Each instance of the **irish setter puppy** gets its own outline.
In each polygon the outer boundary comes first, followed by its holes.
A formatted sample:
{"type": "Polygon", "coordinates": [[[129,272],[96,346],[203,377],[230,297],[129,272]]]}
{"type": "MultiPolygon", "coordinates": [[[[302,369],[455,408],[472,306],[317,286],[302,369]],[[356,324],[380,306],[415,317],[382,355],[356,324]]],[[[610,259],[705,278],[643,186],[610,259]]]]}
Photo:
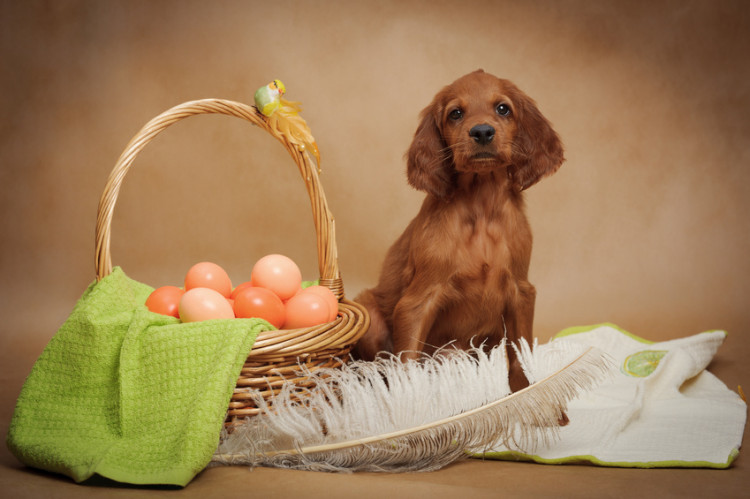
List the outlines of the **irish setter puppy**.
{"type": "MultiPolygon", "coordinates": [[[[355,356],[367,360],[384,351],[399,354],[402,360],[417,358],[420,352],[431,353],[450,342],[458,349],[483,343],[488,348],[495,346],[505,337],[511,342],[524,338],[531,342],[536,290],[527,280],[533,237],[524,212],[523,191],[559,168],[564,160],[561,140],[533,101],[512,83],[479,70],[464,76],[442,89],[421,115],[421,120],[407,155],[407,177],[412,186],[427,193],[420,211],[387,253],[378,285],[355,298],[368,308],[372,324],[355,349],[355,356]]],[[[513,350],[508,348],[511,389],[516,390],[528,385],[513,350]]]]}

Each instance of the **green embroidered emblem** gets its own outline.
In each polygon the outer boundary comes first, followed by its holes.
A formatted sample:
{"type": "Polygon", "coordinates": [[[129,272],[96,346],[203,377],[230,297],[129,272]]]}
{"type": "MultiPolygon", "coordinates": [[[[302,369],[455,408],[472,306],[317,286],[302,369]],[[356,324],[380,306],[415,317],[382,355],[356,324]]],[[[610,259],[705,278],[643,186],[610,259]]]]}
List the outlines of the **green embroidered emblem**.
{"type": "Polygon", "coordinates": [[[667,352],[666,350],[645,350],[633,354],[627,357],[624,362],[622,368],[622,372],[629,376],[638,377],[646,377],[653,373],[661,360],[667,352]]]}

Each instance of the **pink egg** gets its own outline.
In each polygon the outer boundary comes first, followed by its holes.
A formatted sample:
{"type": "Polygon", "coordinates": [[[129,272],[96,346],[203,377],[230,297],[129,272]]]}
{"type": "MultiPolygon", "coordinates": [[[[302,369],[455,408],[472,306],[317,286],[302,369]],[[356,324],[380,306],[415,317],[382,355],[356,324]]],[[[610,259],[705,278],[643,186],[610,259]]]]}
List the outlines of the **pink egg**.
{"type": "Polygon", "coordinates": [[[188,271],[185,278],[185,290],[196,288],[210,288],[217,291],[226,297],[230,297],[232,290],[232,283],[226,271],[220,266],[211,262],[201,262],[191,267],[188,271]]]}
{"type": "Polygon", "coordinates": [[[338,313],[338,301],[334,293],[327,287],[318,285],[314,285],[306,288],[301,292],[306,293],[311,293],[316,294],[324,298],[329,307],[329,315],[326,322],[330,322],[334,320],[338,313]]]}
{"type": "Polygon", "coordinates": [[[184,293],[179,303],[179,312],[182,322],[194,322],[215,319],[231,319],[235,318],[233,310],[226,297],[214,289],[206,288],[192,288],[184,293]]]}
{"type": "Polygon", "coordinates": [[[286,321],[284,324],[284,329],[292,329],[310,327],[328,322],[328,318],[330,314],[330,309],[328,304],[324,298],[314,293],[307,293],[303,292],[288,300],[285,306],[286,314],[286,321]]]}
{"type": "Polygon", "coordinates": [[[253,286],[262,287],[273,291],[282,301],[287,300],[296,294],[299,289],[302,281],[301,272],[299,268],[294,261],[284,255],[272,254],[264,257],[257,261],[252,270],[251,275],[251,281],[253,286]]]}
{"type": "MultiPolygon", "coordinates": [[[[290,299],[300,293],[304,291],[302,287],[299,287],[296,292],[289,298],[290,299]]],[[[287,300],[288,301],[288,299],[286,300],[283,300],[283,301],[285,304],[287,300]]]]}

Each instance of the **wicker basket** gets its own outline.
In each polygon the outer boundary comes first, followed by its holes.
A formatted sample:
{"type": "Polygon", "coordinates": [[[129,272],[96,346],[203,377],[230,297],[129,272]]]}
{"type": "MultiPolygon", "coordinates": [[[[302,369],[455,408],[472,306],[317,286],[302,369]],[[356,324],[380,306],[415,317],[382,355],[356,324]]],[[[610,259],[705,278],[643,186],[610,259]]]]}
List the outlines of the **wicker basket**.
{"type": "Polygon", "coordinates": [[[313,371],[325,367],[338,367],[344,362],[353,346],[369,326],[369,318],[364,307],[344,298],[343,284],[338,267],[334,220],[329,210],[317,171],[308,155],[289,141],[287,137],[268,126],[265,117],[254,107],[232,101],[216,99],[206,99],[180,104],[154,118],[141,129],[129,143],[111,172],[99,203],[96,230],[96,275],[99,280],[111,273],[110,238],[113,211],[123,179],[140,151],[158,134],[172,124],[191,116],[203,114],[222,114],[241,118],[265,130],[281,142],[297,165],[310,197],[316,233],[320,283],[332,290],[339,300],[339,314],[333,322],[310,328],[268,331],[259,335],[243,367],[228,409],[227,424],[236,423],[259,412],[249,388],[259,390],[265,400],[271,402],[273,397],[286,382],[305,387],[305,378],[299,374],[299,363],[313,371]]]}

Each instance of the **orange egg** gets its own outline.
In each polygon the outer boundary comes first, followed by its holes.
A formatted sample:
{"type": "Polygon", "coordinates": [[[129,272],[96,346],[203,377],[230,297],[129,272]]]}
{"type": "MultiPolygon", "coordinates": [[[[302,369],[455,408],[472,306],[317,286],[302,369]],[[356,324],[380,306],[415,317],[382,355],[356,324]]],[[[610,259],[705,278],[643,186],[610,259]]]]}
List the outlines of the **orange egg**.
{"type": "Polygon", "coordinates": [[[282,301],[285,303],[290,299],[300,293],[304,291],[302,287],[301,287],[297,289],[294,294],[287,299],[282,301]]]}
{"type": "Polygon", "coordinates": [[[267,321],[277,328],[281,328],[285,321],[285,312],[284,305],[279,297],[273,291],[260,287],[248,287],[237,294],[234,300],[234,308],[235,316],[239,318],[261,318],[267,321]]]}
{"type": "Polygon", "coordinates": [[[292,329],[310,327],[328,322],[330,311],[329,305],[323,297],[313,293],[307,293],[303,292],[289,299],[285,306],[286,316],[285,329],[292,329]]]}
{"type": "Polygon", "coordinates": [[[257,261],[252,270],[251,275],[251,279],[253,286],[263,287],[272,291],[283,301],[289,299],[299,290],[301,283],[301,271],[294,261],[284,255],[272,254],[264,257],[257,261]]]}
{"type": "Polygon", "coordinates": [[[230,297],[232,290],[232,283],[227,273],[223,268],[216,264],[211,262],[201,262],[190,268],[185,277],[185,291],[195,288],[208,288],[213,289],[226,297],[230,297]]]}
{"type": "Polygon", "coordinates": [[[312,293],[323,297],[329,307],[329,314],[326,322],[331,322],[338,316],[338,301],[335,295],[328,287],[318,285],[314,285],[306,288],[301,292],[306,293],[312,293]]]}
{"type": "Polygon", "coordinates": [[[179,302],[184,292],[184,290],[175,286],[163,286],[156,289],[150,294],[145,303],[148,309],[153,312],[174,317],[179,318],[179,302]]]}
{"type": "Polygon", "coordinates": [[[186,291],[180,300],[179,305],[179,312],[182,322],[193,322],[216,319],[231,319],[235,318],[233,310],[226,297],[214,289],[206,288],[193,288],[186,291]]]}
{"type": "Polygon", "coordinates": [[[250,281],[247,281],[240,284],[236,287],[235,287],[230,296],[230,298],[234,299],[241,291],[253,285],[250,281]]]}

